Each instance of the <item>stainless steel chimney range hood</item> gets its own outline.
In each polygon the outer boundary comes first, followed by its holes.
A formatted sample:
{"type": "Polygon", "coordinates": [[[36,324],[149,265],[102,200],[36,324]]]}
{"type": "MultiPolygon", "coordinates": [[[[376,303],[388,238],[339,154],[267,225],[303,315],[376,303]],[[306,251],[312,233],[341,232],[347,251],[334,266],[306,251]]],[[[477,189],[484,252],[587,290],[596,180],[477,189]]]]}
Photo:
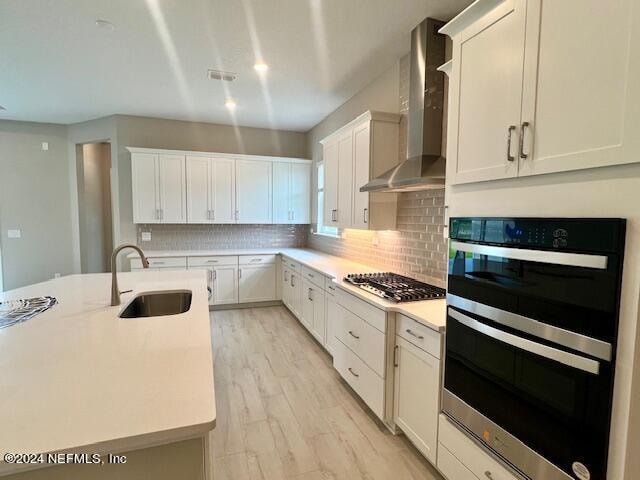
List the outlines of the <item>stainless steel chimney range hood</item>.
{"type": "Polygon", "coordinates": [[[445,37],[437,32],[445,23],[428,17],[412,31],[411,40],[408,139],[407,159],[395,167],[369,182],[359,189],[363,192],[396,192],[422,190],[434,188],[443,188],[445,184],[445,159],[441,154],[444,93],[444,74],[436,69],[445,62],[445,37]]]}

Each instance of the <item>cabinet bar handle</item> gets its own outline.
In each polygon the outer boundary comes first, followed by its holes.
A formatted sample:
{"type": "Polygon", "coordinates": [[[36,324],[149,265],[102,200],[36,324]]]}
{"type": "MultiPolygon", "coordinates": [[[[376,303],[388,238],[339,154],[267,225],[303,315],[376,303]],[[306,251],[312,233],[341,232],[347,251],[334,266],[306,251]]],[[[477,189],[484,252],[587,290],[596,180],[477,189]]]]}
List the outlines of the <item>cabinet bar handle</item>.
{"type": "Polygon", "coordinates": [[[521,129],[519,143],[519,154],[521,159],[527,159],[529,155],[524,153],[524,142],[525,132],[526,128],[530,126],[530,122],[523,122],[521,126],[521,129]]]}
{"type": "Polygon", "coordinates": [[[407,333],[420,340],[424,340],[424,336],[420,335],[419,335],[415,333],[411,330],[410,329],[406,329],[406,333],[407,333]]]}
{"type": "Polygon", "coordinates": [[[349,334],[356,339],[360,339],[360,336],[355,335],[353,332],[354,331],[349,330],[351,331],[348,331],[349,334]]]}
{"type": "Polygon", "coordinates": [[[294,279],[295,277],[292,273],[291,278],[291,286],[294,287],[295,287],[294,279]]]}
{"type": "Polygon", "coordinates": [[[308,299],[309,301],[313,301],[312,293],[312,289],[310,287],[308,290],[308,299]]]}
{"type": "Polygon", "coordinates": [[[242,278],[242,270],[243,269],[239,268],[238,273],[238,278],[242,278]]]}
{"type": "Polygon", "coordinates": [[[359,374],[355,373],[351,367],[348,367],[348,371],[354,376],[357,377],[361,376],[359,374]]]}
{"type": "Polygon", "coordinates": [[[364,208],[363,213],[363,221],[365,224],[368,223],[368,208],[364,208]]]}
{"type": "Polygon", "coordinates": [[[217,280],[217,271],[215,270],[211,271],[213,272],[213,280],[217,280]]]}
{"type": "Polygon", "coordinates": [[[398,367],[399,365],[397,361],[397,357],[398,345],[395,345],[394,350],[393,359],[394,367],[398,367]]]}
{"type": "Polygon", "coordinates": [[[491,471],[485,471],[484,474],[489,480],[493,480],[493,477],[491,471]]]}
{"type": "MultiPolygon", "coordinates": [[[[507,142],[507,160],[512,163],[515,159],[515,157],[511,154],[511,150],[512,132],[518,128],[514,125],[511,125],[508,127],[507,142]]],[[[522,135],[520,138],[522,139],[522,135]]]]}

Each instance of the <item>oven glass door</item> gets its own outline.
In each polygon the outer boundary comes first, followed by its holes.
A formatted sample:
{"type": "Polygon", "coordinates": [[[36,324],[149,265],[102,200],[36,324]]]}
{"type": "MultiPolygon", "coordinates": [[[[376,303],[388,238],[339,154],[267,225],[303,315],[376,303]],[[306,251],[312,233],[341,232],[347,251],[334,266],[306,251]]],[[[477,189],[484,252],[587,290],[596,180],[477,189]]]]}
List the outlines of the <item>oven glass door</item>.
{"type": "Polygon", "coordinates": [[[578,355],[574,352],[535,342],[491,321],[469,313],[449,308],[447,322],[445,379],[444,388],[567,473],[572,477],[572,463],[579,462],[586,466],[594,479],[604,478],[609,418],[609,387],[611,379],[610,363],[578,355]]]}
{"type": "Polygon", "coordinates": [[[476,245],[452,241],[449,258],[448,293],[505,311],[511,312],[590,337],[611,343],[615,341],[618,289],[618,258],[614,255],[602,256],[552,252],[555,260],[563,263],[554,263],[544,256],[546,252],[527,251],[511,248],[499,248],[483,245],[476,245]]]}

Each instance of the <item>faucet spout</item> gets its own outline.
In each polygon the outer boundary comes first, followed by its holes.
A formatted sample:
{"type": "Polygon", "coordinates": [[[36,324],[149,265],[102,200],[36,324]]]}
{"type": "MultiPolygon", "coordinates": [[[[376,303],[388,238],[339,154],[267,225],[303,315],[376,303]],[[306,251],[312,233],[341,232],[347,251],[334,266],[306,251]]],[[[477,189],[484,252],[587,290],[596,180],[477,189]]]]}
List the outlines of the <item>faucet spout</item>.
{"type": "Polygon", "coordinates": [[[136,251],[140,257],[142,262],[143,268],[149,268],[149,262],[141,248],[133,244],[121,244],[115,248],[111,256],[111,269],[112,277],[111,300],[111,306],[116,306],[121,304],[120,295],[117,278],[117,269],[116,262],[118,254],[124,249],[130,248],[136,251]]]}

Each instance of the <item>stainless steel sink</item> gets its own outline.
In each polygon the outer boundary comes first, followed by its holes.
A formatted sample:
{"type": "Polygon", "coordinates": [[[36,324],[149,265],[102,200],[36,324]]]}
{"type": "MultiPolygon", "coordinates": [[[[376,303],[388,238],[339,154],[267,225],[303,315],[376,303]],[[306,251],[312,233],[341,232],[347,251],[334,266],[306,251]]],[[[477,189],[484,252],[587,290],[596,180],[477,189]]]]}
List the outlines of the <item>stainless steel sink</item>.
{"type": "Polygon", "coordinates": [[[192,292],[188,290],[177,290],[173,291],[162,291],[142,293],[133,298],[119,314],[119,318],[134,318],[149,317],[173,315],[187,312],[190,308],[192,299],[192,292]]]}

